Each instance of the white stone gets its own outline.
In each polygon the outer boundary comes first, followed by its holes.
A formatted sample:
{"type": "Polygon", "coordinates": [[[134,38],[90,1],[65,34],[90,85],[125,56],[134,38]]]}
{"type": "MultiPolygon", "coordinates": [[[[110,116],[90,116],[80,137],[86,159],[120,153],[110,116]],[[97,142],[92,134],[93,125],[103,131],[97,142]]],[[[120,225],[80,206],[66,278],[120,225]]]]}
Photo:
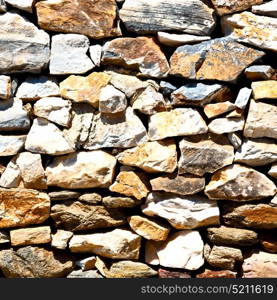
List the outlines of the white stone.
{"type": "Polygon", "coordinates": [[[26,135],[12,136],[6,136],[0,135],[0,157],[7,156],[11,156],[17,154],[23,147],[26,139],[26,135]]]}
{"type": "Polygon", "coordinates": [[[33,5],[35,2],[35,0],[5,0],[5,2],[15,7],[16,8],[26,11],[30,13],[32,13],[32,9],[33,5]]]}
{"type": "Polygon", "coordinates": [[[19,167],[15,164],[13,160],[11,161],[10,161],[2,175],[0,179],[0,186],[6,188],[15,188],[19,187],[22,179],[21,177],[21,173],[19,167]]]}
{"type": "Polygon", "coordinates": [[[270,16],[273,17],[277,17],[277,0],[273,0],[268,2],[267,2],[263,4],[259,5],[252,6],[252,12],[257,14],[270,16]]]}
{"type": "Polygon", "coordinates": [[[100,93],[99,100],[99,111],[102,113],[116,113],[124,111],[127,107],[127,99],[124,93],[115,88],[111,85],[107,85],[106,87],[102,88],[100,93]]]}
{"type": "Polygon", "coordinates": [[[90,46],[89,49],[90,57],[95,66],[100,67],[102,54],[102,46],[97,44],[97,45],[90,46]]]}
{"type": "Polygon", "coordinates": [[[186,44],[193,44],[212,39],[208,36],[199,36],[187,34],[175,34],[164,32],[158,32],[157,35],[159,42],[167,46],[176,47],[186,44]]]}
{"type": "Polygon", "coordinates": [[[210,132],[217,134],[221,134],[239,131],[243,130],[245,121],[243,117],[239,118],[219,118],[212,121],[211,122],[208,126],[210,132]]]}
{"type": "Polygon", "coordinates": [[[0,99],[4,99],[5,100],[9,99],[12,95],[12,84],[10,76],[0,75],[0,99]]]}
{"type": "Polygon", "coordinates": [[[235,102],[235,106],[240,109],[245,109],[248,103],[252,93],[252,90],[246,87],[241,89],[240,90],[235,102]]]}
{"type": "Polygon", "coordinates": [[[54,234],[52,234],[51,247],[53,247],[59,249],[64,250],[67,248],[69,240],[72,238],[73,234],[72,232],[63,230],[56,230],[58,231],[54,234]]]}
{"type": "Polygon", "coordinates": [[[237,149],[241,146],[243,141],[242,140],[241,136],[238,133],[234,132],[230,132],[232,133],[228,133],[228,138],[230,142],[234,147],[236,149],[237,149]]]}
{"type": "Polygon", "coordinates": [[[277,164],[273,164],[271,168],[268,173],[269,175],[275,178],[277,178],[277,164]]]}

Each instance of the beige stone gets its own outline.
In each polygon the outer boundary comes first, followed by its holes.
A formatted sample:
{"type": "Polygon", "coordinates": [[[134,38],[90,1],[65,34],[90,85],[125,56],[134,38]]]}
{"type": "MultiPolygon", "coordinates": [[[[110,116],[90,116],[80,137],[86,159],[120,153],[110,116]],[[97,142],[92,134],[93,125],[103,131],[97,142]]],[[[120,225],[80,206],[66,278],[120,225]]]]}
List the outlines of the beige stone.
{"type": "Polygon", "coordinates": [[[251,86],[253,91],[253,96],[255,100],[265,99],[269,99],[276,100],[277,98],[277,81],[275,80],[268,80],[266,81],[261,81],[253,82],[251,86]]]}
{"type": "Polygon", "coordinates": [[[39,227],[27,228],[11,230],[10,232],[11,242],[12,246],[34,245],[39,244],[46,244],[51,242],[51,230],[50,226],[43,226],[39,227]]]}
{"type": "Polygon", "coordinates": [[[67,248],[69,240],[72,238],[73,234],[73,233],[69,231],[61,230],[60,229],[54,234],[52,234],[51,247],[58,248],[56,249],[64,250],[67,248]]]}

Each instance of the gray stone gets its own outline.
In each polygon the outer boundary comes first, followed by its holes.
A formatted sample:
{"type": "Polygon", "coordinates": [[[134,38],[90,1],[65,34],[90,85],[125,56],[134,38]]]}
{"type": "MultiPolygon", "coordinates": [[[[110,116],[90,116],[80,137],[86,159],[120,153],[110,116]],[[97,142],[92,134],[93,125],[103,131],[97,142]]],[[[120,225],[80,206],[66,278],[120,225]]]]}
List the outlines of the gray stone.
{"type": "Polygon", "coordinates": [[[193,44],[208,40],[212,39],[208,36],[200,36],[188,34],[176,34],[164,32],[158,32],[157,36],[160,43],[167,46],[176,47],[186,44],[193,44]]]}
{"type": "Polygon", "coordinates": [[[227,135],[230,142],[234,147],[236,149],[237,149],[241,146],[243,142],[241,136],[236,132],[230,132],[232,133],[228,133],[228,135],[227,135]]]}
{"type": "Polygon", "coordinates": [[[99,194],[95,193],[89,193],[81,195],[80,195],[78,199],[79,201],[88,203],[89,204],[94,204],[101,205],[102,199],[102,198],[99,194]]]}
{"type": "Polygon", "coordinates": [[[80,195],[80,193],[75,191],[66,190],[62,190],[62,191],[51,192],[47,195],[49,195],[51,201],[60,201],[69,200],[78,199],[78,198],[80,195]]]}
{"type": "Polygon", "coordinates": [[[90,46],[89,49],[90,57],[95,66],[100,67],[102,55],[102,46],[97,44],[97,45],[90,46]]]}
{"type": "Polygon", "coordinates": [[[250,99],[252,92],[252,90],[248,88],[245,87],[245,88],[240,89],[239,93],[235,101],[235,106],[240,109],[245,109],[250,99]]]}
{"type": "Polygon", "coordinates": [[[141,201],[128,197],[116,197],[108,196],[103,198],[103,205],[109,208],[130,208],[135,207],[141,204],[141,201]]]}
{"type": "Polygon", "coordinates": [[[12,136],[6,136],[0,135],[0,157],[5,156],[11,156],[17,154],[23,147],[26,139],[26,135],[12,136]]]}

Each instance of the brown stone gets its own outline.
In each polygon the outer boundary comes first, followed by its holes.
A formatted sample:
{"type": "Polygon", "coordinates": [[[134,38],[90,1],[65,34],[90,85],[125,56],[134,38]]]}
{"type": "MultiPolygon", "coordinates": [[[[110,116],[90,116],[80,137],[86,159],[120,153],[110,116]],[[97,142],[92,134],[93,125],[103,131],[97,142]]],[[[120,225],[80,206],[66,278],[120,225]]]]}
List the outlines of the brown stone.
{"type": "Polygon", "coordinates": [[[159,278],[191,278],[191,275],[187,272],[174,271],[170,271],[165,269],[160,268],[159,270],[158,268],[158,274],[159,278]]]}
{"type": "Polygon", "coordinates": [[[228,270],[222,270],[218,271],[205,269],[205,271],[204,272],[197,275],[195,276],[198,278],[236,278],[237,274],[238,273],[228,270]]]}
{"type": "Polygon", "coordinates": [[[269,233],[265,234],[263,234],[259,235],[259,238],[261,246],[263,247],[265,251],[273,253],[277,253],[277,238],[274,234],[274,233],[271,234],[269,233]]]}
{"type": "Polygon", "coordinates": [[[235,109],[235,105],[231,102],[227,101],[225,102],[217,103],[213,104],[209,104],[205,105],[204,110],[204,112],[208,118],[213,118],[220,115],[235,109]]]}
{"type": "Polygon", "coordinates": [[[22,227],[33,224],[39,224],[44,222],[49,217],[50,209],[50,200],[47,194],[38,192],[38,191],[27,189],[0,189],[0,210],[1,214],[0,223],[0,228],[18,227],[22,227]]]}
{"type": "Polygon", "coordinates": [[[120,31],[115,27],[116,21],[116,4],[115,0],[104,0],[100,1],[94,0],[89,1],[83,0],[70,1],[66,0],[48,0],[46,1],[41,1],[36,4],[36,7],[38,19],[38,23],[40,27],[47,30],[68,33],[76,33],[83,34],[95,39],[107,37],[116,36],[120,34],[120,31]]]}
{"type": "Polygon", "coordinates": [[[128,197],[115,197],[109,196],[103,198],[103,205],[109,208],[131,208],[137,206],[141,204],[141,201],[139,200],[128,197]]]}
{"type": "Polygon", "coordinates": [[[11,241],[11,245],[14,246],[32,245],[41,244],[45,244],[51,242],[51,230],[50,226],[40,226],[42,227],[27,228],[11,230],[10,233],[11,241]]]}

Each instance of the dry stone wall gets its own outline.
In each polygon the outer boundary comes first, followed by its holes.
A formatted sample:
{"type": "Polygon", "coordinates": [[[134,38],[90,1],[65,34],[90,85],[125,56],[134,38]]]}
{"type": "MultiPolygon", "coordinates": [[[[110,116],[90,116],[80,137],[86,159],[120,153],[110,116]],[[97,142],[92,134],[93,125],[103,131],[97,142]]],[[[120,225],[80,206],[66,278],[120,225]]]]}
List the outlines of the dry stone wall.
{"type": "Polygon", "coordinates": [[[133,277],[187,278],[228,277],[277,277],[277,73],[277,2],[258,0],[119,0],[24,0],[1,0],[0,11],[0,277],[128,278],[133,277]]]}

